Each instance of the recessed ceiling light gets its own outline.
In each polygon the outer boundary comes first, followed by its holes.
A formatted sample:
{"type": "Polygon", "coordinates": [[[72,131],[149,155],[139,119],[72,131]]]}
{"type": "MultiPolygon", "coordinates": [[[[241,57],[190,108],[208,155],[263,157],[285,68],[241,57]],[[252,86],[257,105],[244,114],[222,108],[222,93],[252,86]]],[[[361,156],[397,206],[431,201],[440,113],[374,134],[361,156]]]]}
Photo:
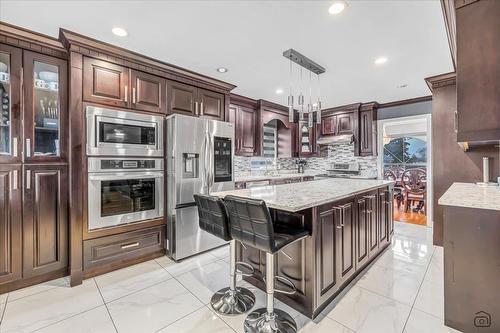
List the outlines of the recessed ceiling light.
{"type": "Polygon", "coordinates": [[[225,73],[229,70],[228,69],[224,67],[221,67],[217,68],[217,71],[220,73],[225,73]]]}
{"type": "Polygon", "coordinates": [[[406,84],[400,84],[402,85],[398,85],[397,88],[405,88],[409,86],[406,84]]]}
{"type": "Polygon", "coordinates": [[[127,32],[125,29],[118,27],[114,27],[112,30],[113,34],[114,34],[120,37],[123,37],[127,36],[128,33],[127,32]]]}
{"type": "Polygon", "coordinates": [[[275,92],[277,93],[275,94],[282,94],[284,92],[283,89],[279,88],[278,89],[277,88],[275,92]]]}
{"type": "Polygon", "coordinates": [[[376,65],[380,65],[385,63],[389,60],[388,59],[387,57],[381,57],[377,58],[374,62],[376,65]]]}
{"type": "Polygon", "coordinates": [[[344,1],[334,1],[334,2],[329,8],[329,13],[333,15],[337,15],[344,11],[347,6],[347,3],[344,1]]]}

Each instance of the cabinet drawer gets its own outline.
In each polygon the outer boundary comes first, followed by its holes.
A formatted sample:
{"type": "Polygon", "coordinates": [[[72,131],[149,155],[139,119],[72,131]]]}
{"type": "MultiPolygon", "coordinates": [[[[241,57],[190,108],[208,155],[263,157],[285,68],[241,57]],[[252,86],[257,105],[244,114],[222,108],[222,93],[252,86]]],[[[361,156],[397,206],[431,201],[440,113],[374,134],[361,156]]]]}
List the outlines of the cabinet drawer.
{"type": "Polygon", "coordinates": [[[84,271],[113,262],[129,260],[164,249],[164,226],[161,227],[135,231],[122,234],[105,237],[84,241],[84,271]]]}

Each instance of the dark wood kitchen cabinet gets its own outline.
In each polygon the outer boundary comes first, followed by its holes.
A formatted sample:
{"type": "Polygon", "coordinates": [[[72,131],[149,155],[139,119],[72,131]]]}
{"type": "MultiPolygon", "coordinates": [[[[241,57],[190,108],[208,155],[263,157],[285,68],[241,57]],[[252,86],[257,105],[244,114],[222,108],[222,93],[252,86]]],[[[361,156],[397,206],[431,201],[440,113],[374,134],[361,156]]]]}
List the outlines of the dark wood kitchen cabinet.
{"type": "Polygon", "coordinates": [[[377,131],[376,127],[377,113],[378,104],[374,102],[370,103],[362,104],[359,113],[359,129],[357,150],[355,146],[355,152],[357,152],[359,156],[373,156],[377,155],[377,131]]]}
{"type": "Polygon", "coordinates": [[[4,165],[0,164],[0,257],[0,284],[16,281],[21,278],[22,274],[22,186],[21,177],[22,173],[20,165],[4,165]]]}
{"type": "Polygon", "coordinates": [[[224,94],[219,93],[208,90],[202,89],[198,89],[199,115],[199,116],[213,119],[218,120],[224,120],[224,110],[225,106],[224,101],[225,101],[224,94]]]}
{"type": "Polygon", "coordinates": [[[315,156],[320,152],[317,144],[317,140],[318,130],[320,125],[314,123],[312,128],[308,126],[308,114],[303,122],[299,122],[297,126],[296,125],[297,131],[296,136],[297,140],[296,145],[296,153],[298,157],[311,157],[315,156]]]}
{"type": "Polygon", "coordinates": [[[264,153],[263,145],[264,141],[264,127],[268,126],[275,129],[276,133],[276,147],[277,151],[276,154],[278,158],[288,158],[297,156],[297,141],[296,137],[297,133],[297,124],[289,122],[288,108],[284,106],[263,100],[259,100],[257,109],[256,146],[256,155],[262,156],[264,153]]]}
{"type": "Polygon", "coordinates": [[[256,137],[255,139],[256,116],[256,110],[250,107],[230,104],[228,109],[228,113],[226,119],[229,122],[233,123],[235,126],[235,154],[239,156],[253,156],[255,153],[256,137]]]}
{"type": "Polygon", "coordinates": [[[83,97],[85,101],[116,107],[125,108],[160,113],[166,113],[167,80],[161,77],[102,60],[87,57],[83,57],[83,97]]]}
{"type": "Polygon", "coordinates": [[[356,266],[360,267],[367,263],[369,259],[369,249],[370,227],[368,219],[367,212],[369,205],[367,198],[363,196],[357,196],[356,199],[357,208],[356,212],[357,216],[356,221],[356,266]]]}
{"type": "Polygon", "coordinates": [[[379,219],[378,210],[378,191],[376,190],[362,196],[367,200],[367,206],[365,211],[368,228],[368,253],[369,257],[374,256],[378,251],[379,245],[379,241],[378,217],[379,219]]]}
{"type": "Polygon", "coordinates": [[[457,141],[461,143],[480,144],[498,144],[500,137],[500,43],[499,23],[500,11],[500,1],[494,0],[482,0],[478,1],[456,1],[456,24],[451,26],[456,29],[457,61],[456,65],[457,81],[457,114],[455,118],[455,127],[457,131],[457,141]]]}
{"type": "Polygon", "coordinates": [[[23,226],[23,277],[28,278],[60,270],[65,270],[68,265],[68,173],[66,165],[24,165],[23,170],[24,177],[23,226]]]}
{"type": "Polygon", "coordinates": [[[355,119],[356,115],[354,111],[349,111],[347,112],[343,112],[327,115],[322,118],[322,124],[321,131],[322,135],[335,135],[354,134],[355,128],[355,119]]]}
{"type": "Polygon", "coordinates": [[[339,228],[338,239],[337,238],[338,246],[339,276],[340,283],[342,283],[349,280],[352,275],[356,272],[355,255],[355,235],[356,231],[355,224],[356,212],[355,201],[352,197],[335,204],[334,209],[337,213],[336,217],[338,220],[337,228],[339,228]]]}
{"type": "Polygon", "coordinates": [[[131,92],[132,108],[145,111],[166,113],[166,96],[167,92],[166,90],[167,82],[164,78],[131,69],[131,85],[132,89],[131,92]]]}
{"type": "Polygon", "coordinates": [[[393,231],[393,222],[392,224],[393,216],[393,200],[392,202],[393,195],[392,188],[386,189],[378,189],[378,201],[377,199],[378,211],[377,209],[378,216],[377,220],[378,226],[378,243],[380,248],[386,244],[390,243],[391,238],[393,231]]]}
{"type": "Polygon", "coordinates": [[[128,108],[130,99],[129,96],[129,76],[130,72],[129,68],[112,63],[88,57],[83,57],[83,97],[85,101],[97,103],[117,107],[128,108]]]}
{"type": "Polygon", "coordinates": [[[172,81],[168,81],[167,85],[168,113],[176,113],[194,116],[204,117],[223,121],[225,113],[224,111],[225,107],[225,98],[223,94],[181,83],[172,81]]]}

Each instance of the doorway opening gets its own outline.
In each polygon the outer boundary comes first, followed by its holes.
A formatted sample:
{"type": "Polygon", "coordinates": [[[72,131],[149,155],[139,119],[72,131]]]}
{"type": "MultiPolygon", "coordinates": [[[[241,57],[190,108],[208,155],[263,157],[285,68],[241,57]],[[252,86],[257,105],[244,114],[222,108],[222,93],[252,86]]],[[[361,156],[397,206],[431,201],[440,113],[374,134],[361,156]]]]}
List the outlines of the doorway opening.
{"type": "Polygon", "coordinates": [[[431,158],[430,149],[431,145],[430,124],[430,115],[389,119],[379,122],[379,147],[381,154],[379,154],[380,178],[395,181],[393,204],[394,214],[394,220],[402,222],[426,226],[432,226],[431,211],[431,158]]]}

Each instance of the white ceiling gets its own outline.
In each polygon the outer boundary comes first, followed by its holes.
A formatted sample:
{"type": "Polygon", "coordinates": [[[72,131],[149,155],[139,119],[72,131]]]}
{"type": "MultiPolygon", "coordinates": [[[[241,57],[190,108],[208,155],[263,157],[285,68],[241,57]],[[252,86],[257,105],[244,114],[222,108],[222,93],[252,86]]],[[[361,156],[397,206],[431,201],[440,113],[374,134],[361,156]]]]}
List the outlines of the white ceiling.
{"type": "Polygon", "coordinates": [[[281,55],[284,50],[294,48],[326,68],[326,73],[321,76],[321,91],[324,108],[357,102],[377,101],[381,103],[430,95],[423,78],[453,70],[439,0],[409,1],[348,1],[349,8],[338,16],[329,15],[328,8],[332,1],[81,1],[20,1],[0,0],[0,20],[56,37],[61,27],[101,40],[238,85],[234,92],[257,99],[262,98],[285,105],[289,79],[289,62],[281,55]],[[114,36],[110,30],[115,26],[122,26],[130,34],[124,38],[114,36]],[[388,62],[380,67],[373,64],[378,56],[388,56],[388,62]],[[222,74],[215,71],[220,66],[228,67],[229,72],[222,74]],[[282,96],[274,93],[278,87],[286,90],[282,96]],[[397,88],[405,83],[407,88],[397,88]]]}

